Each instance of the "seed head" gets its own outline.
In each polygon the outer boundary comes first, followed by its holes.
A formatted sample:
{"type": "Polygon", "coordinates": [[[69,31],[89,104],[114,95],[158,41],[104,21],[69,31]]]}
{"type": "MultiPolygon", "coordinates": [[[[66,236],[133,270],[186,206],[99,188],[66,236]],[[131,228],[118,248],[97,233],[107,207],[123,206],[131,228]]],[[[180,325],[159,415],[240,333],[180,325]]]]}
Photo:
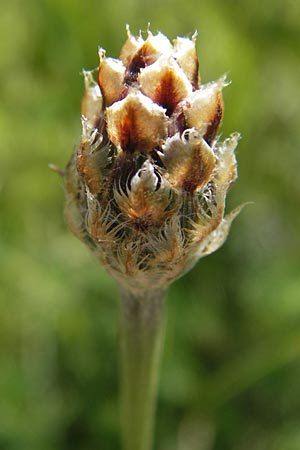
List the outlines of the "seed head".
{"type": "Polygon", "coordinates": [[[110,274],[125,288],[134,291],[164,288],[191,268],[198,259],[218,249],[226,239],[231,223],[239,209],[224,217],[225,198],[229,187],[236,178],[236,161],[234,153],[239,137],[237,132],[221,143],[217,135],[223,113],[222,89],[227,84],[224,77],[215,82],[200,85],[199,65],[195,47],[195,36],[191,39],[179,37],[171,43],[162,33],[154,35],[149,31],[145,41],[141,36],[135,37],[128,30],[128,37],[121,51],[119,59],[107,58],[103,49],[99,50],[100,63],[96,82],[92,72],[84,71],[85,91],[81,106],[82,134],[81,143],[68,165],[65,173],[66,202],[65,213],[68,224],[73,233],[90,247],[110,274]]]}

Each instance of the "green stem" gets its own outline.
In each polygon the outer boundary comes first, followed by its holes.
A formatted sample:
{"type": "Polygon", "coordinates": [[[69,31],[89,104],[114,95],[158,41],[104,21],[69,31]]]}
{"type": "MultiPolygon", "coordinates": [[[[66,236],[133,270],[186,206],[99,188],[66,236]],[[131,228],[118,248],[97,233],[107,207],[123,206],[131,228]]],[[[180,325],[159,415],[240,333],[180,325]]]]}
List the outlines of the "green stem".
{"type": "Polygon", "coordinates": [[[121,294],[121,316],[120,321],[121,333],[120,337],[121,355],[121,405],[122,427],[122,438],[123,450],[151,450],[154,424],[154,418],[161,350],[164,333],[164,308],[165,290],[155,290],[138,294],[123,290],[121,294]]]}

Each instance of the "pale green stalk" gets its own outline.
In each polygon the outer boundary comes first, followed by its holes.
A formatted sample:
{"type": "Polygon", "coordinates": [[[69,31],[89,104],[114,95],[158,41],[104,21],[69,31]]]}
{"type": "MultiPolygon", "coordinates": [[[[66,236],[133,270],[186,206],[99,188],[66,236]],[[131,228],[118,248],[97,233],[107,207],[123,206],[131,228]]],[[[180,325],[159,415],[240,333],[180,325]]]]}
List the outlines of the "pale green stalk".
{"type": "Polygon", "coordinates": [[[160,360],[164,331],[164,308],[165,290],[155,290],[134,294],[124,289],[121,293],[120,336],[121,358],[121,402],[122,440],[123,450],[150,450],[152,446],[155,408],[160,360]]]}

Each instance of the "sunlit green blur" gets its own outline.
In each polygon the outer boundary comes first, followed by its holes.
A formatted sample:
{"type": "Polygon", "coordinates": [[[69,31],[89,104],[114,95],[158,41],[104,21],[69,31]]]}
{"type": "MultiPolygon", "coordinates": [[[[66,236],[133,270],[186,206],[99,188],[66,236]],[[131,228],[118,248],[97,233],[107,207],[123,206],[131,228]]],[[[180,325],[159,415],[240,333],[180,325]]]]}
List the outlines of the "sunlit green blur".
{"type": "Polygon", "coordinates": [[[247,201],[252,201],[235,221],[226,244],[217,253],[200,261],[194,270],[172,286],[168,302],[168,325],[159,394],[155,450],[300,450],[300,159],[300,2],[296,0],[202,0],[105,0],[11,0],[1,2],[0,17],[0,366],[0,450],[120,450],[118,413],[118,313],[117,288],[84,246],[71,235],[63,220],[63,180],[48,169],[49,162],[64,167],[80,138],[80,103],[83,92],[82,68],[94,68],[98,65],[97,45],[107,48],[107,54],[116,57],[126,37],[125,24],[129,23],[133,33],[146,29],[149,21],[153,32],[160,30],[171,38],[199,32],[197,44],[203,83],[227,73],[232,84],[224,90],[225,114],[221,131],[223,139],[234,131],[240,131],[243,137],[238,147],[239,178],[229,193],[227,210],[247,201]]]}

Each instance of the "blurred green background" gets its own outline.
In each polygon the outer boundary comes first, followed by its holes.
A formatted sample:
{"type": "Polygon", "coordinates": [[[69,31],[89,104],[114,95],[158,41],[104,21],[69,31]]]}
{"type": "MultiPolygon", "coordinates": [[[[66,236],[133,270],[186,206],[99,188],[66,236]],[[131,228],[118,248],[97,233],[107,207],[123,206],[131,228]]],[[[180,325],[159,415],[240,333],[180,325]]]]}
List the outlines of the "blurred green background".
{"type": "Polygon", "coordinates": [[[155,450],[300,450],[300,134],[299,130],[300,104],[300,2],[296,0],[186,1],[94,0],[12,0],[1,2],[0,29],[0,298],[0,450],[115,450],[120,448],[118,433],[118,313],[117,288],[83,245],[70,234],[63,220],[63,181],[48,169],[48,163],[65,166],[80,137],[80,103],[83,92],[82,68],[94,68],[98,65],[97,45],[107,48],[107,54],[116,57],[126,37],[125,24],[129,23],[133,33],[146,29],[149,20],[154,33],[159,29],[171,38],[199,31],[197,44],[202,80],[208,82],[227,72],[233,84],[225,89],[225,114],[222,130],[223,137],[236,130],[244,136],[238,147],[239,178],[228,195],[228,210],[245,201],[253,201],[236,220],[226,243],[217,253],[200,261],[195,269],[171,287],[168,304],[168,324],[159,395],[155,450]]]}

